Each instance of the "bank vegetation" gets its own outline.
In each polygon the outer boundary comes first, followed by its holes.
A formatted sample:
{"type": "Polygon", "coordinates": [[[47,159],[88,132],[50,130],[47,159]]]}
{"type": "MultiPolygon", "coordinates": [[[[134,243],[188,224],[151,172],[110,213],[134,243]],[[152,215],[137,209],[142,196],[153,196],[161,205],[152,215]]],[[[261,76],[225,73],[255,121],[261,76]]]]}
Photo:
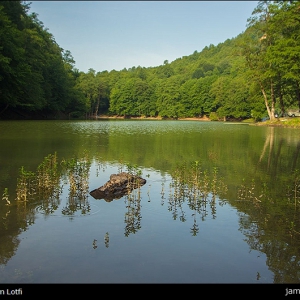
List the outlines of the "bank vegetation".
{"type": "Polygon", "coordinates": [[[298,124],[297,120],[278,121],[275,115],[284,116],[289,108],[300,109],[300,1],[259,1],[251,16],[245,22],[247,26],[244,32],[217,45],[209,45],[200,51],[196,50],[190,55],[178,58],[171,62],[165,60],[162,65],[150,67],[135,66],[119,71],[95,70],[91,68],[85,73],[75,68],[75,60],[69,50],[62,49],[56,42],[55,38],[38,18],[36,13],[29,14],[30,4],[22,1],[0,1],[0,119],[79,119],[96,118],[100,115],[116,116],[123,118],[159,118],[166,119],[207,118],[212,121],[237,120],[253,120],[257,122],[268,117],[270,121],[263,124],[298,124]]]}

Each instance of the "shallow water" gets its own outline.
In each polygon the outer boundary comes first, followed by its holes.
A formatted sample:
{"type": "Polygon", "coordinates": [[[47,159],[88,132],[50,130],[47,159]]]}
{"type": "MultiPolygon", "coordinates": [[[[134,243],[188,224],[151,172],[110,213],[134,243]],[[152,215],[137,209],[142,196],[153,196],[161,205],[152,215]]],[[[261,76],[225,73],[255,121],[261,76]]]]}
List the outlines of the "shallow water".
{"type": "Polygon", "coordinates": [[[299,196],[300,179],[298,174],[300,146],[298,130],[285,128],[269,128],[218,122],[109,120],[111,121],[17,121],[0,122],[0,192],[8,188],[11,205],[1,200],[0,249],[0,282],[5,283],[266,283],[299,282],[299,251],[300,247],[299,196]],[[26,202],[16,201],[16,190],[20,167],[35,172],[45,156],[56,153],[59,161],[89,157],[90,161],[84,190],[74,196],[71,192],[70,179],[66,173],[59,178],[60,191],[56,199],[53,195],[40,197],[34,196],[26,202]],[[90,191],[103,185],[112,174],[133,169],[141,172],[141,176],[147,180],[145,185],[120,199],[109,202],[95,199],[89,195],[90,191]],[[183,193],[179,193],[179,185],[183,182],[174,181],[174,170],[183,170],[197,161],[201,167],[202,193],[194,197],[186,185],[183,193]]]}

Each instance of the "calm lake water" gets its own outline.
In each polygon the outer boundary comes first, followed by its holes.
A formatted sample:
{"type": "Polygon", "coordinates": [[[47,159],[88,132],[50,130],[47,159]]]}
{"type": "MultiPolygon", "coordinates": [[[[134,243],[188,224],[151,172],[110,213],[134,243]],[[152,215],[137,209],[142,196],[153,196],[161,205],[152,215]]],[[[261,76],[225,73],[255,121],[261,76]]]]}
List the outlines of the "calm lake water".
{"type": "Polygon", "coordinates": [[[219,122],[169,121],[102,120],[98,121],[0,121],[0,215],[0,283],[300,283],[300,221],[299,216],[300,198],[300,129],[263,127],[219,122]],[[111,175],[121,172],[137,172],[147,180],[146,184],[121,198],[110,201],[92,198],[89,192],[103,185],[111,175]],[[59,170],[54,177],[46,177],[50,164],[56,161],[59,170]],[[42,189],[37,192],[37,183],[40,178],[42,189]]]}

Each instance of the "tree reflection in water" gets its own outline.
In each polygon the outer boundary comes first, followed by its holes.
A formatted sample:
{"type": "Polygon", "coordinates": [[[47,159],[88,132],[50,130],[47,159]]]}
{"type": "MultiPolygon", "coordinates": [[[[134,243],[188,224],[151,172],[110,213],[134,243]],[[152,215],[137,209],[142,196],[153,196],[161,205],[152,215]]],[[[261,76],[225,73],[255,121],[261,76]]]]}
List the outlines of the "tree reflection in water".
{"type": "MultiPolygon", "coordinates": [[[[236,207],[239,213],[240,230],[243,234],[250,248],[265,253],[267,257],[267,264],[274,274],[274,282],[297,282],[299,278],[299,253],[300,221],[299,217],[300,189],[300,179],[299,170],[294,170],[284,178],[286,190],[282,195],[276,195],[268,181],[262,182],[261,178],[250,180],[244,180],[237,188],[236,198],[228,200],[232,206],[236,207]],[[277,235],[274,240],[274,231],[277,235]]],[[[2,224],[7,228],[12,209],[17,209],[17,224],[20,230],[26,230],[35,220],[37,206],[46,215],[52,214],[60,208],[63,186],[67,184],[69,188],[66,203],[62,210],[62,214],[72,218],[78,210],[83,215],[91,211],[88,199],[89,191],[89,174],[91,162],[87,156],[83,156],[59,163],[55,154],[47,156],[34,173],[21,168],[17,182],[16,199],[16,207],[11,206],[8,199],[9,191],[6,189],[1,198],[5,204],[6,214],[2,224]]],[[[167,192],[164,181],[162,181],[161,193],[161,205],[166,201],[168,210],[172,213],[172,219],[184,222],[191,222],[190,232],[192,236],[197,236],[199,232],[199,220],[204,221],[207,217],[216,218],[216,199],[228,199],[227,187],[220,175],[219,169],[213,168],[209,171],[203,169],[199,161],[178,164],[171,173],[171,182],[167,192]]],[[[125,224],[125,237],[135,233],[141,229],[141,207],[142,195],[141,190],[137,188],[124,197],[126,208],[124,220],[125,224]]],[[[11,248],[1,260],[5,263],[12,256],[20,241],[15,240],[10,244],[11,248]]],[[[274,151],[271,137],[266,143],[259,160],[259,164],[263,163],[268,147],[274,151]]],[[[109,247],[110,238],[108,231],[104,237],[105,248],[109,247]]],[[[97,240],[93,241],[93,248],[97,249],[97,240]]],[[[268,167],[274,164],[269,164],[270,158],[266,157],[268,167]]],[[[147,194],[150,200],[150,189],[147,194]]],[[[131,170],[137,172],[136,167],[131,170]]],[[[275,156],[276,160],[280,156],[275,156]]]]}
{"type": "MultiPolygon", "coordinates": [[[[299,268],[300,254],[299,249],[300,233],[298,228],[300,228],[299,210],[300,198],[300,179],[299,170],[295,169],[282,179],[284,189],[281,193],[271,188],[271,183],[253,179],[250,181],[243,180],[238,190],[237,199],[230,203],[238,208],[240,220],[240,230],[243,234],[250,248],[266,254],[267,258],[266,263],[274,275],[273,283],[280,283],[284,282],[295,283],[299,283],[299,268]]],[[[276,166],[280,156],[279,154],[282,146],[282,140],[279,141],[277,150],[274,145],[274,139],[272,138],[273,130],[270,128],[270,136],[267,137],[262,153],[259,160],[259,164],[261,163],[269,146],[269,156],[266,158],[268,170],[272,167],[276,166]]]]}
{"type": "Polygon", "coordinates": [[[222,179],[219,177],[217,168],[213,168],[213,170],[210,174],[207,170],[203,170],[199,161],[194,161],[189,163],[185,162],[176,166],[171,174],[172,178],[170,185],[170,191],[168,201],[168,210],[172,212],[173,219],[176,220],[179,215],[180,221],[185,222],[186,220],[186,216],[182,206],[187,201],[188,208],[192,211],[193,223],[191,230],[191,235],[196,236],[199,231],[199,227],[197,223],[197,217],[200,216],[202,221],[206,219],[209,210],[209,208],[213,219],[216,218],[216,207],[215,202],[217,195],[226,192],[227,188],[222,179]]]}

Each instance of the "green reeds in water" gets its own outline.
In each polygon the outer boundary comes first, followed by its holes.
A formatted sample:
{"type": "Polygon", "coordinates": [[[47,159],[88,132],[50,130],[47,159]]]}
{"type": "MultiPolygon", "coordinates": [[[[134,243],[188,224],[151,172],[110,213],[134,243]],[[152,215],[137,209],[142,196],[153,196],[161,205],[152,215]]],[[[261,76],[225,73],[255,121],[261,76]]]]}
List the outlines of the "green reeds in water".
{"type": "Polygon", "coordinates": [[[8,188],[5,188],[2,195],[2,201],[4,201],[7,206],[11,205],[11,203],[9,199],[9,197],[8,188]]]}
{"type": "MultiPolygon", "coordinates": [[[[23,166],[20,169],[17,181],[16,194],[16,199],[19,207],[21,204],[25,207],[27,202],[35,199],[39,201],[41,210],[47,215],[53,213],[60,206],[60,197],[63,187],[62,178],[67,178],[69,187],[69,195],[68,202],[62,213],[68,215],[72,215],[75,211],[80,210],[83,215],[90,210],[90,206],[87,200],[89,187],[88,183],[89,179],[89,172],[91,163],[86,153],[79,159],[73,158],[67,161],[63,159],[59,164],[57,157],[57,153],[47,155],[38,166],[36,172],[27,171],[23,166]]],[[[3,194],[2,199],[9,203],[8,194],[8,190],[3,194]]]]}
{"type": "Polygon", "coordinates": [[[127,210],[125,213],[124,223],[125,221],[125,236],[127,237],[131,234],[135,234],[141,227],[141,189],[140,191],[141,186],[140,182],[137,178],[142,175],[142,172],[137,165],[126,164],[126,170],[128,174],[134,176],[132,181],[128,180],[127,186],[128,190],[128,193],[125,198],[125,202],[127,210]]]}
{"type": "Polygon", "coordinates": [[[124,221],[126,225],[125,226],[125,236],[128,237],[131,233],[135,234],[141,227],[141,196],[140,189],[135,189],[137,190],[133,190],[130,194],[126,195],[125,202],[127,210],[126,209],[124,221]]]}
{"type": "Polygon", "coordinates": [[[168,210],[172,212],[173,219],[179,218],[182,222],[186,222],[186,216],[182,205],[187,202],[188,206],[193,212],[192,214],[194,221],[191,231],[192,235],[197,235],[199,229],[196,220],[199,214],[203,220],[207,216],[208,210],[208,205],[210,205],[211,214],[212,214],[214,218],[216,213],[215,202],[217,195],[227,192],[227,187],[219,176],[218,169],[214,167],[211,172],[202,169],[201,163],[198,161],[194,161],[189,163],[185,162],[177,165],[175,169],[171,172],[172,180],[170,184],[170,191],[168,201],[168,210]]]}
{"type": "Polygon", "coordinates": [[[60,175],[58,171],[58,165],[57,161],[56,154],[51,154],[44,158],[43,162],[39,165],[36,172],[28,171],[22,166],[19,171],[19,176],[17,180],[16,195],[16,200],[19,202],[26,202],[34,198],[36,194],[42,199],[48,198],[54,195],[58,191],[59,181],[60,175]]]}
{"type": "Polygon", "coordinates": [[[124,235],[127,237],[131,234],[135,234],[141,227],[141,194],[135,190],[131,193],[126,196],[125,202],[127,210],[126,210],[124,219],[125,225],[125,231],[124,235]]]}
{"type": "Polygon", "coordinates": [[[28,171],[22,166],[19,171],[19,176],[17,180],[16,196],[16,200],[19,202],[25,202],[29,201],[36,192],[36,186],[34,181],[35,175],[35,173],[28,171]]]}
{"type": "Polygon", "coordinates": [[[50,154],[44,158],[44,159],[37,169],[37,183],[38,191],[39,195],[45,198],[59,196],[60,190],[60,177],[61,175],[59,171],[59,166],[56,153],[52,154],[50,154]]]}
{"type": "Polygon", "coordinates": [[[61,174],[59,169],[59,165],[56,152],[55,154],[50,154],[44,158],[42,162],[39,165],[37,169],[36,181],[37,187],[37,192],[38,198],[40,202],[40,209],[47,215],[53,213],[58,207],[60,203],[60,195],[62,191],[61,182],[60,178],[61,174]]]}
{"type": "Polygon", "coordinates": [[[209,201],[214,201],[217,195],[226,192],[227,188],[223,181],[219,176],[217,167],[210,172],[207,170],[203,170],[199,161],[194,161],[190,163],[184,163],[177,166],[175,170],[171,173],[172,181],[171,185],[173,189],[173,194],[174,198],[186,198],[190,200],[192,205],[193,200],[201,199],[204,201],[211,200],[209,201]]]}
{"type": "Polygon", "coordinates": [[[249,182],[251,183],[247,184],[245,180],[245,179],[242,180],[242,184],[238,190],[238,194],[237,196],[238,200],[247,201],[254,202],[252,203],[261,202],[261,198],[264,197],[265,194],[263,193],[259,193],[260,195],[257,194],[256,189],[256,185],[254,179],[249,182]]]}
{"type": "Polygon", "coordinates": [[[287,184],[287,191],[288,203],[293,204],[295,208],[296,209],[300,199],[300,174],[298,169],[296,169],[296,170],[292,172],[292,179],[289,180],[287,184]]]}
{"type": "Polygon", "coordinates": [[[91,211],[90,205],[88,201],[89,181],[89,174],[91,163],[90,159],[86,152],[81,158],[73,158],[69,160],[63,160],[62,164],[64,172],[67,176],[69,184],[69,195],[67,205],[63,208],[62,213],[66,215],[72,216],[76,211],[80,210],[82,214],[86,214],[91,211]]]}
{"type": "Polygon", "coordinates": [[[7,207],[4,212],[2,210],[2,222],[5,229],[8,229],[8,217],[10,213],[9,207],[11,206],[11,201],[10,203],[9,197],[8,188],[5,188],[2,195],[2,201],[6,202],[5,203],[6,208],[7,207]],[[5,216],[4,214],[5,212],[5,216]]]}
{"type": "Polygon", "coordinates": [[[50,154],[44,158],[44,159],[37,169],[37,185],[39,189],[39,192],[47,194],[51,193],[53,191],[53,187],[56,186],[59,178],[58,166],[57,157],[56,153],[52,154],[50,154]]]}

